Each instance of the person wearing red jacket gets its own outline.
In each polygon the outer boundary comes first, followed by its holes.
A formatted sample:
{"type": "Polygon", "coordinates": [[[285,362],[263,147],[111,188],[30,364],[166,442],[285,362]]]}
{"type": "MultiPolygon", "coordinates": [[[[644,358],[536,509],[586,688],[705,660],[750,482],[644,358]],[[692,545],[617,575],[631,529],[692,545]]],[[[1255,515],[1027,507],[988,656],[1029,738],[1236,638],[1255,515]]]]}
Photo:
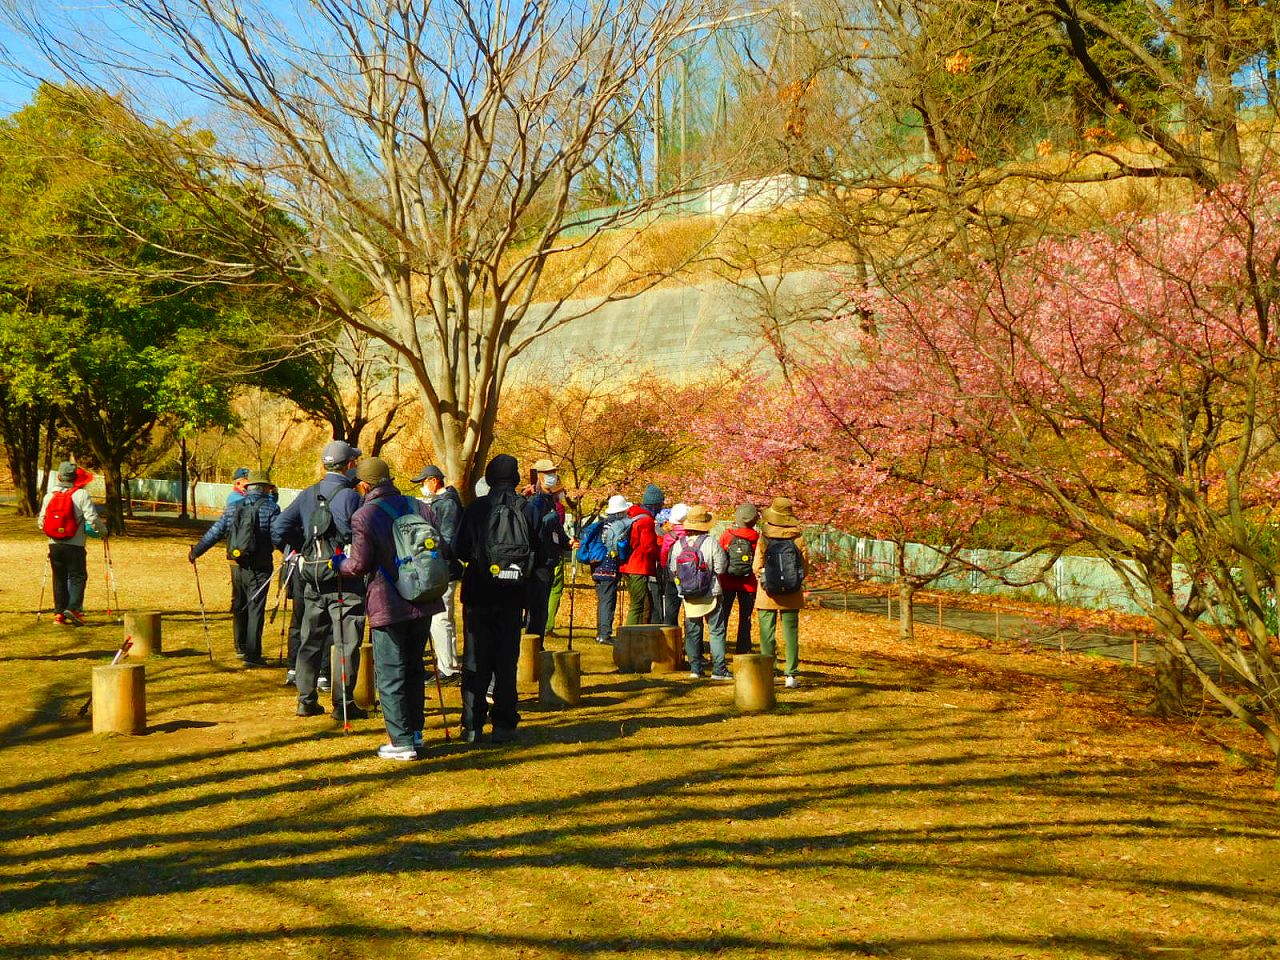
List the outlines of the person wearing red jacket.
{"type": "Polygon", "coordinates": [[[730,612],[736,597],[739,610],[735,654],[751,653],[751,627],[757,584],[752,565],[759,534],[755,528],[760,513],[754,504],[745,503],[737,506],[734,523],[720,535],[720,544],[727,552],[729,559],[729,571],[719,577],[723,593],[722,602],[711,615],[710,629],[713,635],[726,638],[730,612]]]}
{"type": "Polygon", "coordinates": [[[656,589],[660,547],[656,532],[654,517],[662,507],[664,500],[663,491],[651,482],[644,491],[641,504],[632,506],[627,515],[635,518],[630,531],[630,552],[627,560],[618,567],[629,594],[630,601],[625,624],[632,625],[653,622],[655,607],[652,591],[656,589]]]}

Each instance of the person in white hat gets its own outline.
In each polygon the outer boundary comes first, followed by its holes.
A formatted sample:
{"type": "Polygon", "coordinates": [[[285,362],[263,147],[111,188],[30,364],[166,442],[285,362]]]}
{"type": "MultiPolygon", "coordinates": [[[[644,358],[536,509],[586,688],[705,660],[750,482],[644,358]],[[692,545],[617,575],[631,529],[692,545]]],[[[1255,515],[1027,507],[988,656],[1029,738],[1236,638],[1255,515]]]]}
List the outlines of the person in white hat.
{"type": "MultiPolygon", "coordinates": [[[[597,594],[597,620],[596,643],[611,644],[612,638],[619,580],[619,565],[616,558],[606,556],[603,560],[592,562],[591,567],[597,594]]],[[[633,519],[627,515],[633,505],[622,494],[614,494],[609,499],[601,514],[598,537],[603,541],[619,538],[633,519]]],[[[584,530],[584,542],[589,538],[584,530]]]]}

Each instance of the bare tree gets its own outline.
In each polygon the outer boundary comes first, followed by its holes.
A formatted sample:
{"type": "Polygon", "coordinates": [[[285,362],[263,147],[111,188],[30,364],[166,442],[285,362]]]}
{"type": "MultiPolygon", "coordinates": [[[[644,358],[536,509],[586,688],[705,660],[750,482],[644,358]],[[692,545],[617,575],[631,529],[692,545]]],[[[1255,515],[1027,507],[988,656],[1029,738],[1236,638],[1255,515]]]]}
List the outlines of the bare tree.
{"type": "Polygon", "coordinates": [[[635,295],[663,277],[628,255],[642,226],[675,195],[621,195],[622,203],[592,214],[577,208],[584,189],[604,176],[616,185],[651,107],[651,83],[679,37],[713,14],[702,0],[545,4],[530,0],[290,0],[284,4],[235,0],[122,0],[114,5],[150,36],[145,46],[77,33],[42,4],[19,0],[11,19],[39,43],[50,61],[81,84],[176,83],[209,105],[216,144],[205,138],[203,154],[176,154],[173,142],[137,145],[169,159],[176,183],[203,208],[210,231],[243,251],[243,262],[193,257],[192,279],[236,279],[269,265],[280,282],[311,299],[324,313],[388,345],[413,377],[427,412],[433,445],[451,477],[475,477],[491,443],[499,396],[510,362],[534,340],[609,300],[635,295]],[[545,294],[560,259],[577,264],[572,276],[556,275],[552,301],[545,294]]]}

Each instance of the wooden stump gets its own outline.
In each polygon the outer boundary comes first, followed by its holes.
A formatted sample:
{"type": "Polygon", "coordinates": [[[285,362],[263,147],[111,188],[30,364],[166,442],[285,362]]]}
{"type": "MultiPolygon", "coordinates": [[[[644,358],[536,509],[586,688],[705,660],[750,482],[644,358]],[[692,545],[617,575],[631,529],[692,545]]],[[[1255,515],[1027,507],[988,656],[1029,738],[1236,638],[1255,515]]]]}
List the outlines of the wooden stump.
{"type": "Polygon", "coordinates": [[[580,653],[576,651],[543,651],[540,655],[540,679],[539,700],[542,705],[564,707],[578,706],[581,698],[581,690],[580,653]]]}
{"type": "Polygon", "coordinates": [[[656,633],[653,638],[652,660],[651,667],[653,673],[673,673],[683,671],[686,667],[685,663],[683,631],[679,626],[655,626],[656,633]]]}
{"type": "Polygon", "coordinates": [[[143,659],[153,654],[162,654],[162,614],[157,611],[139,611],[124,614],[124,635],[132,639],[133,644],[127,656],[133,659],[143,659]]]}
{"type": "Polygon", "coordinates": [[[656,625],[630,625],[620,627],[614,639],[613,648],[613,657],[615,665],[621,673],[651,673],[656,631],[660,628],[656,625]]]}
{"type": "Polygon", "coordinates": [[[775,657],[759,654],[739,654],[734,657],[733,662],[735,705],[741,712],[765,712],[773,709],[776,704],[775,685],[775,657]]]}
{"type": "Polygon", "coordinates": [[[121,663],[94,667],[92,673],[92,728],[94,733],[119,733],[133,735],[144,734],[146,727],[145,681],[145,668],[143,664],[121,663]]]}
{"type": "Polygon", "coordinates": [[[526,687],[538,685],[540,673],[540,655],[543,651],[543,638],[534,634],[522,634],[520,644],[520,652],[517,667],[517,685],[526,687]]]}
{"type": "Polygon", "coordinates": [[[375,672],[372,645],[364,644],[359,649],[359,670],[353,698],[357,705],[363,709],[369,710],[376,706],[377,702],[376,676],[375,672]]]}

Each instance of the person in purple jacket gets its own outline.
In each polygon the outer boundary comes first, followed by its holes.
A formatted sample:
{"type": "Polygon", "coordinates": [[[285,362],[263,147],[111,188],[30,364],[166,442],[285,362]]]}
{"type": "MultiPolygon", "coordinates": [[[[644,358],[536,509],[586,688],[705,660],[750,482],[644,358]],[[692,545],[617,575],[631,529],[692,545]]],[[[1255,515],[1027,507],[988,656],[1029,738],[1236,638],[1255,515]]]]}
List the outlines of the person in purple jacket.
{"type": "Polygon", "coordinates": [[[439,523],[429,504],[402,495],[393,483],[388,465],[378,457],[361,460],[356,470],[357,490],[363,497],[363,504],[351,517],[351,540],[345,555],[334,558],[344,577],[367,577],[366,615],[370,626],[379,698],[390,742],[378,748],[379,758],[406,761],[415,760],[423,738],[425,673],[423,660],[432,617],[444,611],[440,600],[414,604],[400,595],[394,583],[397,557],[392,529],[393,519],[413,510],[439,530],[439,523]]]}

